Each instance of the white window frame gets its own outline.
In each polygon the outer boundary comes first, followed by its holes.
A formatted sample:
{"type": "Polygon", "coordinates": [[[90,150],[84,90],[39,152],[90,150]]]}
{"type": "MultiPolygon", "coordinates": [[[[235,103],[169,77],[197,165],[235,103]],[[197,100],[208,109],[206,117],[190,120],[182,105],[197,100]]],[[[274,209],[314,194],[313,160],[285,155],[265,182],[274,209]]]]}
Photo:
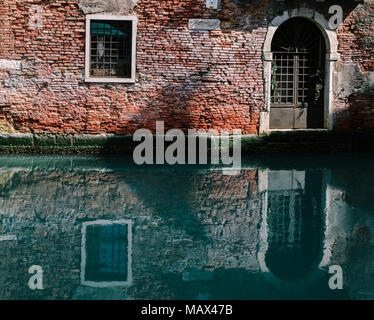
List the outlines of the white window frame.
{"type": "Polygon", "coordinates": [[[136,44],[137,28],[137,24],[138,20],[136,16],[126,16],[104,15],[100,15],[93,14],[89,15],[86,15],[86,27],[85,50],[85,82],[108,83],[135,83],[136,79],[136,44]],[[90,24],[91,20],[101,20],[124,21],[132,21],[132,54],[131,77],[127,78],[117,77],[118,78],[108,77],[94,77],[90,76],[90,63],[91,41],[91,33],[90,24]]]}

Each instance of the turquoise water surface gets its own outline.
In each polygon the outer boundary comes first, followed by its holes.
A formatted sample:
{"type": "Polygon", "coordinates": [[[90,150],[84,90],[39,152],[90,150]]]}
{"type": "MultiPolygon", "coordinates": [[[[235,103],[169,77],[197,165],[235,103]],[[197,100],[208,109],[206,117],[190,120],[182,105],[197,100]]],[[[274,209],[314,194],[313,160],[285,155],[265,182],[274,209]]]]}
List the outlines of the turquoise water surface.
{"type": "Polygon", "coordinates": [[[363,299],[374,298],[374,156],[366,154],[258,156],[243,160],[241,172],[230,175],[219,166],[136,166],[130,158],[113,158],[66,156],[0,156],[0,299],[363,299]],[[42,289],[31,289],[29,268],[35,264],[42,269],[42,289]],[[329,285],[331,266],[341,267],[343,289],[333,289],[329,285]]]}

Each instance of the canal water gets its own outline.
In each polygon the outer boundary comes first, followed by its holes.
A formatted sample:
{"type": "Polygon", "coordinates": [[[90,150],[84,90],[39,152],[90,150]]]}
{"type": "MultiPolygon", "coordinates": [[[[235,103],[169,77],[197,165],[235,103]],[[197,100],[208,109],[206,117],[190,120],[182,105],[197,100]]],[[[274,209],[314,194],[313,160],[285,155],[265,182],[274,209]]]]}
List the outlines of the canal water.
{"type": "Polygon", "coordinates": [[[259,156],[243,159],[241,171],[236,174],[218,166],[136,166],[130,158],[115,158],[68,156],[0,156],[0,299],[366,299],[374,297],[374,156],[367,154],[336,154],[332,155],[283,155],[259,156]]]}

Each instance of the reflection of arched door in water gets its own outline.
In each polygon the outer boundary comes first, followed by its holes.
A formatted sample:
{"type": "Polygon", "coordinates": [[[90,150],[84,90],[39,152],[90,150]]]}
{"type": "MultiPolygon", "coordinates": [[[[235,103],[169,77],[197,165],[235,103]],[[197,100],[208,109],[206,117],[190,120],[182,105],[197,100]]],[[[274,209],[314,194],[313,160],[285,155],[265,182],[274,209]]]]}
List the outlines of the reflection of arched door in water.
{"type": "Polygon", "coordinates": [[[268,267],[278,278],[291,280],[301,278],[305,276],[317,267],[322,257],[323,247],[323,212],[321,209],[321,185],[322,177],[321,172],[293,171],[291,178],[292,184],[288,190],[275,190],[271,185],[271,176],[269,180],[271,189],[268,194],[268,225],[269,229],[268,238],[268,250],[266,254],[265,261],[268,267]]]}
{"type": "Polygon", "coordinates": [[[325,40],[323,34],[315,24],[307,19],[303,18],[291,18],[279,27],[274,35],[272,42],[272,50],[273,54],[271,92],[270,125],[270,129],[291,129],[324,128],[324,70],[326,50],[325,40]]]}
{"type": "Polygon", "coordinates": [[[260,186],[263,190],[262,211],[263,219],[260,234],[261,240],[259,258],[261,269],[272,273],[280,281],[287,281],[284,283],[292,283],[312,279],[322,259],[323,254],[325,218],[323,193],[324,173],[318,170],[267,170],[262,179],[267,181],[260,186]]]}

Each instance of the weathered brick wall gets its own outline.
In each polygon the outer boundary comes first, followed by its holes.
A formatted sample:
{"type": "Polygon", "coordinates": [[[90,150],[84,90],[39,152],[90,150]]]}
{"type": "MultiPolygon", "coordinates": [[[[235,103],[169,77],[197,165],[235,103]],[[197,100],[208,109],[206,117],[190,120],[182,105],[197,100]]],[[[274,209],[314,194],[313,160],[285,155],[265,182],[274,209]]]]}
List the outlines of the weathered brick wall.
{"type": "Polygon", "coordinates": [[[350,98],[349,103],[349,108],[348,108],[350,115],[350,120],[351,128],[362,130],[369,130],[374,128],[374,95],[370,95],[358,94],[357,95],[353,94],[350,98]]]}
{"type": "MultiPolygon", "coordinates": [[[[5,126],[7,131],[46,133],[111,133],[122,134],[131,133],[140,128],[154,128],[156,119],[165,121],[166,127],[189,128],[243,129],[243,133],[257,133],[259,128],[259,114],[264,106],[263,85],[262,48],[269,22],[286,9],[298,7],[312,8],[328,16],[328,5],[335,4],[333,0],[323,3],[304,1],[242,1],[238,4],[228,0],[223,0],[220,11],[208,11],[205,7],[205,0],[139,0],[134,10],[139,19],[137,43],[137,80],[135,84],[90,84],[84,82],[85,15],[78,5],[78,0],[38,0],[26,1],[4,0],[0,13],[1,40],[0,59],[16,59],[23,63],[0,68],[0,126],[5,126]],[[221,31],[196,32],[188,29],[189,18],[218,18],[222,21],[221,31]],[[40,5],[43,9],[43,27],[35,30],[29,27],[31,5],[40,5]]],[[[370,4],[353,9],[356,5],[344,5],[346,21],[338,31],[342,63],[358,63],[362,72],[373,71],[374,62],[372,25],[374,20],[374,6],[370,4]]],[[[344,97],[337,97],[338,114],[343,114],[349,104],[344,97]]]]}
{"type": "Polygon", "coordinates": [[[337,129],[349,129],[374,130],[374,41],[374,2],[368,3],[363,6],[359,6],[347,16],[344,23],[338,30],[339,52],[342,58],[338,63],[337,69],[342,73],[346,74],[341,86],[335,88],[336,107],[335,120],[337,129]]]}
{"type": "Polygon", "coordinates": [[[14,36],[11,30],[11,17],[10,13],[11,11],[11,7],[14,7],[15,3],[11,3],[8,1],[3,1],[0,10],[0,14],[1,18],[0,23],[0,44],[1,42],[0,51],[0,57],[13,58],[14,48],[14,36]]]}
{"type": "Polygon", "coordinates": [[[374,20],[374,2],[370,3],[368,2],[364,5],[357,6],[354,10],[346,12],[349,13],[345,18],[344,23],[338,30],[337,32],[339,44],[338,50],[341,55],[341,62],[346,63],[353,62],[358,64],[360,68],[363,72],[374,71],[374,45],[373,41],[374,37],[374,30],[373,26],[374,20]]]}

